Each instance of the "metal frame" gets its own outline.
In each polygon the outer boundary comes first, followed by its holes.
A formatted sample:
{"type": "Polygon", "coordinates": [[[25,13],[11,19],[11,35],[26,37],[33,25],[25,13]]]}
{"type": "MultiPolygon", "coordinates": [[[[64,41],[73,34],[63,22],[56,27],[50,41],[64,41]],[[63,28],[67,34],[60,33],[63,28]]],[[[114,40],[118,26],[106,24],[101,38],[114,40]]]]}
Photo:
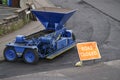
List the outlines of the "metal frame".
{"type": "Polygon", "coordinates": [[[42,33],[38,32],[38,33],[32,34],[32,36],[31,38],[29,34],[29,39],[27,36],[21,35],[16,36],[16,37],[15,41],[10,43],[5,46],[7,47],[4,51],[4,56],[7,61],[14,61],[18,58],[22,58],[28,63],[33,64],[38,62],[39,58],[53,59],[54,58],[66,51],[74,47],[75,45],[75,40],[73,38],[73,34],[72,30],[67,30],[64,25],[70,17],[74,14],[76,10],[65,9],[57,8],[46,7],[36,10],[32,10],[32,12],[40,21],[43,25],[44,25],[45,29],[42,33]],[[15,51],[14,53],[16,54],[15,59],[11,60],[10,59],[13,53],[14,50],[15,51]],[[33,37],[36,35],[37,35],[37,37],[33,37]],[[8,50],[11,49],[13,49],[13,52],[12,50],[8,50]],[[48,34],[46,34],[47,31],[48,34]],[[40,34],[43,34],[42,36],[40,34]],[[11,56],[8,55],[11,54],[11,56]],[[45,33],[43,33],[44,31],[45,33]],[[60,12],[61,11],[63,12],[60,12]]]}

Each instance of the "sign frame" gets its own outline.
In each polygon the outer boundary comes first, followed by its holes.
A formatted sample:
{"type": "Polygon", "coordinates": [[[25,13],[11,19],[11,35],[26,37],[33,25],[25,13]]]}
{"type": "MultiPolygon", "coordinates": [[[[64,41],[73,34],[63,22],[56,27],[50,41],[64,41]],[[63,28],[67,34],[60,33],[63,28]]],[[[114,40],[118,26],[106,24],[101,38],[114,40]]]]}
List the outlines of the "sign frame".
{"type": "Polygon", "coordinates": [[[81,43],[77,43],[76,47],[77,45],[78,56],[79,54],[79,59],[82,61],[93,60],[97,59],[101,59],[100,51],[99,50],[97,44],[97,42],[85,42],[81,43]]]}

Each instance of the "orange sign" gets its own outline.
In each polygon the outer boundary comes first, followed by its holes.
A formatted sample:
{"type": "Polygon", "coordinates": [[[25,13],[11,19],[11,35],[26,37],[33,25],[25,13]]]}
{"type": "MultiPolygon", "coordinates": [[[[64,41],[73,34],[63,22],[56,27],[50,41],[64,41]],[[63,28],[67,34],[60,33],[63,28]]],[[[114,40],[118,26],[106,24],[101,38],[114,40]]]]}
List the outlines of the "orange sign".
{"type": "Polygon", "coordinates": [[[99,50],[97,46],[97,43],[95,42],[86,42],[84,43],[79,43],[77,44],[77,48],[80,60],[89,60],[102,58],[101,57],[99,50]]]}

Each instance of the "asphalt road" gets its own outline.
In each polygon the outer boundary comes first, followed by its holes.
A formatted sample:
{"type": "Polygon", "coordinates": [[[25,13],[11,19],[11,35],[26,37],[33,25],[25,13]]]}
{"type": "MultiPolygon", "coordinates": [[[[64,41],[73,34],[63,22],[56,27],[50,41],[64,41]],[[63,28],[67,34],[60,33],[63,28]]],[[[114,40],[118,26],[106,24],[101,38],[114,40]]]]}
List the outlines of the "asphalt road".
{"type": "Polygon", "coordinates": [[[22,60],[18,60],[17,62],[12,63],[6,62],[0,63],[0,79],[6,78],[14,76],[23,75],[35,73],[41,72],[45,72],[49,71],[62,69],[67,68],[74,67],[74,65],[79,59],[77,57],[77,53],[74,52],[74,49],[71,49],[71,50],[62,55],[58,57],[53,60],[40,60],[40,61],[37,65],[33,65],[25,64],[22,60]]]}
{"type": "MultiPolygon", "coordinates": [[[[77,42],[93,41],[97,41],[99,46],[100,51],[102,56],[102,59],[100,60],[96,60],[96,63],[99,62],[109,61],[113,60],[120,59],[120,53],[119,55],[120,49],[120,43],[119,45],[120,39],[120,23],[115,21],[108,17],[103,14],[97,10],[90,6],[85,3],[79,3],[79,0],[49,0],[51,1],[57,6],[67,8],[78,9],[78,10],[72,18],[68,21],[67,28],[72,29],[76,36],[77,42]]],[[[0,64],[0,79],[16,76],[20,75],[33,74],[31,73],[45,72],[63,69],[63,72],[64,74],[68,75],[66,76],[71,76],[71,78],[73,74],[73,78],[76,77],[76,80],[79,80],[80,77],[77,75],[81,73],[79,72],[80,73],[73,72],[76,70],[70,71],[74,73],[69,73],[69,71],[67,71],[65,74],[64,71],[65,68],[71,68],[73,69],[74,64],[79,60],[76,48],[74,48],[68,51],[64,54],[50,61],[46,60],[40,60],[39,64],[37,65],[33,65],[23,64],[25,63],[21,60],[17,61],[19,62],[12,63],[4,62],[0,64]],[[76,76],[74,75],[77,74],[76,76]]],[[[96,64],[92,62],[94,61],[87,61],[83,64],[85,65],[89,65],[96,64]]],[[[86,68],[88,69],[84,69],[83,72],[85,71],[90,73],[92,72],[89,72],[91,68],[86,68]]],[[[112,68],[108,69],[106,68],[108,67],[105,67],[104,70],[109,70],[112,68]]],[[[87,75],[92,78],[88,73],[87,75]]],[[[99,76],[99,74],[96,74],[96,76],[99,76]]],[[[83,76],[83,79],[85,79],[85,76],[83,76]]],[[[119,76],[115,75],[117,76],[117,80],[119,76]]],[[[78,70],[77,68],[76,72],[78,70]]],[[[98,70],[101,71],[101,69],[98,70]]],[[[114,74],[116,72],[115,70],[114,74]]],[[[94,70],[93,72],[95,73],[94,70]]],[[[92,76],[94,76],[93,74],[92,76]]],[[[112,78],[110,79],[112,80],[112,78]]],[[[102,80],[104,80],[103,78],[102,80]]],[[[100,69],[100,66],[99,67],[100,69]]],[[[102,75],[102,72],[101,73],[102,75]]]]}
{"type": "MultiPolygon", "coordinates": [[[[12,70],[12,72],[6,74],[10,74],[14,73],[18,74],[19,73],[24,73],[21,75],[13,76],[4,78],[5,76],[6,75],[1,75],[2,78],[0,80],[119,80],[120,78],[119,73],[120,75],[120,60],[114,60],[116,61],[104,62],[106,63],[95,64],[91,66],[76,67],[69,65],[65,64],[55,65],[51,64],[53,65],[41,65],[41,67],[39,66],[31,66],[31,67],[27,65],[28,66],[24,65],[23,65],[25,68],[22,67],[22,69],[18,67],[18,63],[17,62],[17,67],[15,64],[14,66],[21,70],[20,72],[15,72],[17,71],[12,70]],[[58,66],[62,66],[61,68],[59,67],[58,69],[58,66]],[[26,72],[30,72],[28,73],[26,75],[26,72]],[[26,68],[27,66],[28,68],[28,69],[26,68]],[[46,66],[48,67],[43,67],[46,66]],[[32,68],[32,73],[31,71],[32,68]],[[70,67],[67,67],[68,66],[70,67]],[[39,71],[36,71],[37,70],[39,71]]],[[[9,68],[11,68],[10,65],[11,65],[10,63],[9,68]]]]}
{"type": "Polygon", "coordinates": [[[102,60],[100,61],[107,61],[115,59],[120,59],[120,53],[119,55],[120,47],[120,34],[119,36],[120,32],[120,23],[114,20],[100,12],[100,11],[89,5],[84,2],[82,3],[78,2],[81,0],[49,0],[52,1],[56,6],[66,8],[78,9],[78,10],[74,16],[68,21],[67,28],[72,29],[76,36],[77,42],[92,41],[96,41],[98,43],[100,51],[102,56],[102,60]]]}

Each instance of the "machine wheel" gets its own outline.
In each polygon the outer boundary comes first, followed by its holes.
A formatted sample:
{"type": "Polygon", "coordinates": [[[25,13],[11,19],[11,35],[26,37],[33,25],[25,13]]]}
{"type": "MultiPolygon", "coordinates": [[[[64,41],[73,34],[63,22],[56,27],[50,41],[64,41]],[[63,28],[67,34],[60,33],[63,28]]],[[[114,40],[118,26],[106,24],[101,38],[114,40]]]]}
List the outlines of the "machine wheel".
{"type": "Polygon", "coordinates": [[[6,47],[4,50],[4,57],[6,61],[12,62],[16,61],[17,57],[16,51],[15,51],[13,47],[6,47]]]}
{"type": "Polygon", "coordinates": [[[72,37],[75,42],[76,39],[74,33],[72,33],[72,37]]]}
{"type": "Polygon", "coordinates": [[[39,56],[36,50],[32,49],[26,49],[23,55],[23,58],[25,62],[30,64],[34,64],[38,63],[39,57],[39,56]]]}

